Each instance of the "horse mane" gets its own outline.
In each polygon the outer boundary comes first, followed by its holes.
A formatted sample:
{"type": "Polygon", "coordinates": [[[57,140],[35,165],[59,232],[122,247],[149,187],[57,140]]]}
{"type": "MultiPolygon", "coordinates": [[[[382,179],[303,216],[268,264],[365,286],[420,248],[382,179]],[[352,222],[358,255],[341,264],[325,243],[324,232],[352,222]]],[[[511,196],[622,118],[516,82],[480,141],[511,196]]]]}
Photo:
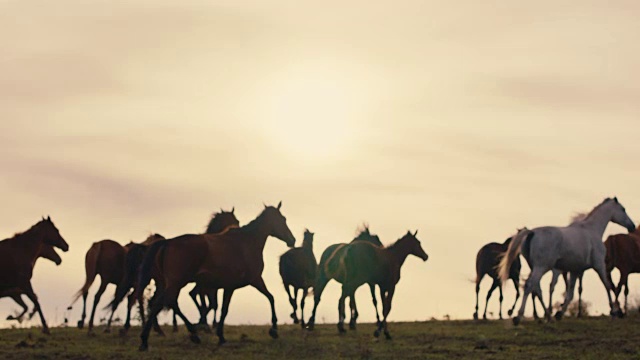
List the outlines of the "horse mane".
{"type": "Polygon", "coordinates": [[[588,217],[589,213],[583,212],[578,212],[573,215],[570,220],[570,225],[574,225],[579,222],[583,221],[588,217]]]}
{"type": "Polygon", "coordinates": [[[587,213],[583,212],[575,214],[571,219],[571,224],[569,225],[574,225],[580,222],[586,221],[590,219],[593,215],[596,212],[610,200],[612,199],[610,198],[606,198],[605,200],[593,208],[591,211],[587,213]]]}

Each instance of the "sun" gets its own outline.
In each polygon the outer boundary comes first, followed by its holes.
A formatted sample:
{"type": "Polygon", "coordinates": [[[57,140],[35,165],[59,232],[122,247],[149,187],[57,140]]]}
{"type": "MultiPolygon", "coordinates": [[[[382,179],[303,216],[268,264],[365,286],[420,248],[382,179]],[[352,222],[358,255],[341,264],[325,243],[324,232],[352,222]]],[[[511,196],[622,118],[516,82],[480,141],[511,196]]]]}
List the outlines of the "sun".
{"type": "Polygon", "coordinates": [[[358,105],[355,99],[353,85],[348,82],[345,77],[334,71],[322,70],[312,67],[290,69],[280,74],[270,84],[267,91],[263,94],[264,108],[260,115],[263,120],[264,129],[271,142],[281,150],[298,157],[324,159],[334,158],[348,151],[355,134],[355,123],[358,105]]]}

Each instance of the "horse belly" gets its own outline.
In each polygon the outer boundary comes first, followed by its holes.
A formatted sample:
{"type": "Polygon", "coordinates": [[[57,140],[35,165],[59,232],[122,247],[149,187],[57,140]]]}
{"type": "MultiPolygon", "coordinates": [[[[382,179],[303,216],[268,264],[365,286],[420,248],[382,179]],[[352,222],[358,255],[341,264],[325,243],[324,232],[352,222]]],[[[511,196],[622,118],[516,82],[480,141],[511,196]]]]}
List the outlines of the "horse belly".
{"type": "Polygon", "coordinates": [[[246,271],[238,269],[229,270],[223,271],[201,271],[196,277],[196,281],[197,283],[210,288],[216,288],[220,289],[225,288],[234,288],[234,289],[246,286],[250,283],[250,276],[246,271]]]}

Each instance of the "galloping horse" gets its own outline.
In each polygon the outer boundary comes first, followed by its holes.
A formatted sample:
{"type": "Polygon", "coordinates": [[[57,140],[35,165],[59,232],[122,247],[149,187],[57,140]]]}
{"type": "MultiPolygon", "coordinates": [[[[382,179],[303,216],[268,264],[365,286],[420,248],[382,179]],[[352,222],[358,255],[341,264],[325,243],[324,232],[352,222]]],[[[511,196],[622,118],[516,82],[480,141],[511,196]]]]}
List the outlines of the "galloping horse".
{"type": "Polygon", "coordinates": [[[307,296],[309,287],[313,287],[316,275],[317,262],[313,252],[313,238],[314,234],[305,228],[302,247],[291,249],[281,256],[279,266],[280,274],[291,305],[293,309],[291,317],[296,325],[299,321],[302,327],[305,328],[304,315],[305,300],[307,296]],[[300,322],[297,317],[297,306],[298,290],[302,290],[301,309],[300,322]],[[290,292],[290,287],[293,287],[293,297],[290,292]]]}
{"type": "MultiPolygon", "coordinates": [[[[484,245],[479,251],[476,258],[476,301],[475,312],[473,316],[476,321],[478,317],[480,283],[486,274],[493,280],[492,285],[487,294],[483,319],[487,319],[486,315],[488,306],[488,302],[494,290],[498,287],[500,295],[499,299],[500,303],[499,314],[499,318],[502,319],[502,304],[503,300],[502,285],[499,278],[497,268],[500,262],[500,255],[507,251],[508,247],[512,240],[512,236],[503,243],[498,243],[494,242],[484,245]]],[[[516,297],[513,305],[507,315],[511,316],[518,300],[520,295],[519,286],[519,279],[521,268],[520,258],[516,258],[512,264],[509,273],[509,277],[513,282],[516,292],[516,297]]]]}
{"type": "Polygon", "coordinates": [[[49,245],[60,249],[65,252],[70,248],[48,216],[34,225],[25,232],[17,234],[12,238],[0,241],[0,296],[11,295],[18,293],[24,293],[34,304],[34,309],[38,312],[43,327],[42,332],[49,335],[49,329],[47,325],[36,294],[33,290],[31,283],[34,263],[41,251],[43,245],[49,245]]]}
{"type": "Polygon", "coordinates": [[[267,238],[273,236],[283,241],[290,247],[295,246],[295,238],[288,227],[285,218],[280,212],[281,202],[277,207],[267,206],[256,219],[244,226],[230,229],[220,234],[191,234],[157,242],[148,250],[143,261],[136,292],[141,293],[150,281],[155,267],[159,272],[156,277],[156,300],[151,306],[149,318],[141,334],[141,351],[148,350],[148,338],[151,327],[159,312],[166,306],[171,307],[184,322],[190,334],[191,340],[196,343],[200,342],[196,329],[181,312],[177,300],[180,291],[186,284],[193,282],[205,289],[224,289],[223,302],[220,321],[216,329],[220,344],[225,343],[224,333],[224,324],[233,292],[237,289],[251,285],[268,298],[271,307],[272,323],[269,333],[274,339],[278,337],[274,298],[267,288],[262,278],[262,272],[264,268],[263,251],[267,238]]]}
{"type": "MultiPolygon", "coordinates": [[[[344,276],[336,269],[341,266],[340,261],[350,246],[358,242],[367,242],[379,247],[384,247],[377,235],[371,234],[368,226],[364,225],[362,230],[359,233],[349,244],[345,243],[334,244],[325,249],[322,255],[317,269],[314,290],[314,305],[312,313],[307,325],[309,330],[313,330],[315,323],[315,314],[325,287],[330,280],[334,279],[340,283],[344,283],[344,276]]],[[[351,330],[355,330],[358,313],[354,295],[350,299],[351,318],[349,326],[351,330]]],[[[380,320],[375,293],[375,283],[368,283],[376,313],[377,324],[380,324],[380,320]]]]}
{"type": "MultiPolygon", "coordinates": [[[[12,298],[16,303],[22,307],[22,311],[18,316],[10,315],[5,320],[16,320],[21,323],[23,317],[28,310],[26,303],[21,299],[22,292],[20,289],[16,289],[12,291],[11,290],[4,292],[5,296],[12,298]]],[[[42,244],[39,252],[36,259],[33,261],[32,268],[34,267],[36,262],[38,258],[44,258],[54,262],[57,266],[61,264],[62,260],[55,250],[53,246],[46,244],[42,244]]],[[[31,319],[37,311],[34,305],[34,308],[27,318],[31,319]]]]}
{"type": "Polygon", "coordinates": [[[400,279],[400,269],[409,255],[417,256],[425,262],[429,257],[422,248],[420,242],[416,237],[417,231],[413,233],[409,232],[387,248],[379,247],[367,242],[357,242],[350,245],[340,261],[342,265],[337,269],[343,277],[342,293],[338,303],[339,313],[338,329],[341,333],[345,332],[344,326],[345,314],[345,303],[346,297],[353,297],[356,289],[365,283],[376,284],[380,287],[380,294],[383,307],[383,320],[378,326],[374,334],[377,338],[383,329],[386,338],[391,339],[387,325],[387,318],[389,314],[396,285],[400,279]]]}
{"type": "Polygon", "coordinates": [[[512,264],[521,252],[532,268],[531,273],[526,283],[521,306],[517,316],[512,319],[515,325],[519,323],[524,313],[528,297],[534,290],[541,294],[540,285],[540,279],[547,272],[555,268],[559,270],[569,272],[569,284],[562,307],[556,314],[556,319],[561,319],[573,297],[576,280],[581,273],[590,268],[595,269],[606,289],[611,309],[611,315],[619,317],[621,312],[617,304],[612,301],[610,292],[612,286],[606,274],[605,258],[606,249],[602,241],[602,236],[609,222],[613,222],[626,228],[630,231],[635,230],[635,225],[626,213],[625,209],[619,202],[617,198],[607,198],[590,212],[587,217],[566,227],[541,227],[530,230],[526,229],[521,230],[513,239],[500,263],[499,270],[500,277],[503,283],[509,278],[509,270],[512,264]]]}
{"type": "MultiPolygon", "coordinates": [[[[125,257],[125,273],[123,279],[118,285],[114,298],[108,306],[114,311],[130,290],[135,287],[138,276],[139,269],[148,248],[156,242],[162,240],[166,240],[163,236],[157,235],[151,236],[141,244],[132,244],[125,257]]],[[[239,227],[239,220],[235,217],[234,208],[230,211],[221,211],[213,214],[207,226],[206,232],[214,234],[223,232],[230,228],[239,227]]],[[[209,310],[205,303],[203,293],[206,293],[214,310],[214,325],[218,305],[215,291],[201,289],[196,285],[190,294],[201,314],[201,318],[200,323],[206,325],[206,316],[209,310]],[[201,297],[201,304],[198,303],[196,297],[199,293],[201,297]]],[[[135,294],[133,291],[129,296],[128,300],[129,304],[129,309],[123,332],[127,332],[130,327],[129,322],[129,315],[131,307],[135,301],[135,294]]],[[[139,301],[140,315],[144,326],[145,321],[143,301],[139,301]]],[[[174,312],[173,317],[173,331],[177,333],[178,329],[176,315],[174,312]]],[[[157,323],[153,326],[157,333],[163,334],[162,330],[157,323]]]]}
{"type": "Polygon", "coordinates": [[[620,280],[617,286],[614,287],[615,301],[617,302],[623,286],[625,287],[624,296],[625,294],[624,312],[627,313],[627,302],[629,290],[628,285],[628,274],[640,272],[640,227],[627,234],[610,235],[604,243],[607,250],[607,254],[605,262],[606,264],[607,277],[612,284],[611,273],[614,268],[618,268],[620,273],[620,280]]]}

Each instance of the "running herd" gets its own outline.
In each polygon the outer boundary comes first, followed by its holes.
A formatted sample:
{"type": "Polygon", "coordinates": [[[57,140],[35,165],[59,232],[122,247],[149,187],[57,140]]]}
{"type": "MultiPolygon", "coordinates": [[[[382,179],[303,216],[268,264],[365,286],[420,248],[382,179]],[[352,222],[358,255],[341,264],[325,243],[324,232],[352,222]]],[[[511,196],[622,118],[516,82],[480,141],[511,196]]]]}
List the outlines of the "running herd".
{"type": "MultiPolygon", "coordinates": [[[[245,286],[253,286],[268,299],[271,309],[271,324],[269,336],[278,338],[277,320],[274,299],[262,277],[264,267],[263,252],[267,238],[273,237],[282,241],[291,249],[280,257],[279,271],[293,310],[291,318],[309,331],[314,329],[317,308],[326,285],[332,278],[343,285],[338,305],[339,316],[338,331],[345,332],[345,301],[349,298],[350,317],[349,328],[355,330],[358,314],[354,293],[363,284],[368,285],[376,312],[376,338],[381,334],[390,339],[387,320],[403,263],[410,254],[426,261],[428,257],[417,237],[417,231],[409,231],[388,247],[365,226],[351,242],[331,245],[322,254],[318,263],[313,251],[314,232],[305,230],[301,247],[294,248],[296,240],[288,226],[279,204],[267,207],[252,221],[242,227],[232,210],[215,213],[203,234],[189,234],[167,239],[158,234],[151,235],[143,243],[130,243],[123,246],[112,240],[104,240],[94,243],[87,252],[85,260],[86,281],[72,301],[83,298],[83,311],[77,326],[83,329],[87,315],[86,307],[89,289],[98,274],[102,281],[94,297],[87,329],[92,333],[97,306],[107,286],[114,283],[117,287],[114,297],[107,307],[111,312],[104,331],[109,332],[114,313],[120,303],[127,297],[127,315],[121,335],[129,331],[133,304],[138,303],[142,328],[140,350],[147,350],[150,330],[163,333],[156,316],[165,308],[173,310],[173,328],[177,332],[177,317],[183,321],[193,342],[200,343],[196,326],[185,317],[178,304],[178,294],[188,283],[196,283],[189,293],[200,312],[199,325],[207,327],[207,315],[213,310],[213,322],[220,344],[225,343],[224,325],[234,291],[245,286]],[[305,324],[305,300],[311,290],[315,301],[311,314],[305,324]],[[153,279],[156,291],[148,302],[148,316],[145,316],[145,290],[153,279]],[[218,315],[218,289],[223,291],[221,311],[218,315]],[[382,316],[378,312],[376,286],[382,303],[382,316]],[[298,299],[300,292],[300,314],[298,318],[298,299]]],[[[534,317],[538,317],[535,305],[535,298],[541,303],[547,320],[551,317],[551,297],[558,277],[563,274],[567,287],[564,303],[555,316],[560,320],[572,299],[576,281],[581,283],[583,271],[593,268],[598,274],[607,292],[612,316],[623,316],[617,300],[624,285],[628,295],[627,277],[630,273],[640,271],[640,234],[617,198],[607,198],[587,214],[578,217],[567,227],[523,228],[503,243],[489,243],[478,252],[476,263],[476,304],[474,318],[478,319],[479,282],[488,274],[493,280],[486,302],[497,287],[500,293],[500,318],[502,318],[502,284],[511,279],[516,289],[516,300],[507,313],[511,316],[520,297],[519,282],[522,255],[532,270],[525,284],[520,308],[513,320],[516,325],[522,320],[529,294],[534,302],[534,317]],[[549,271],[553,273],[548,308],[544,303],[539,279],[549,271]],[[602,237],[609,222],[614,222],[628,229],[629,233],[610,236],[603,244],[602,237]],[[618,268],[621,274],[619,286],[613,287],[611,277],[612,268],[618,268]]],[[[0,242],[0,297],[12,297],[23,309],[22,313],[7,320],[21,320],[28,310],[20,295],[25,295],[35,304],[31,316],[38,312],[44,333],[50,333],[38,300],[31,286],[31,278],[36,260],[41,257],[48,259],[59,265],[62,261],[54,247],[66,252],[70,248],[48,216],[26,231],[0,242]]],[[[487,305],[482,316],[486,319],[487,305]]]]}

